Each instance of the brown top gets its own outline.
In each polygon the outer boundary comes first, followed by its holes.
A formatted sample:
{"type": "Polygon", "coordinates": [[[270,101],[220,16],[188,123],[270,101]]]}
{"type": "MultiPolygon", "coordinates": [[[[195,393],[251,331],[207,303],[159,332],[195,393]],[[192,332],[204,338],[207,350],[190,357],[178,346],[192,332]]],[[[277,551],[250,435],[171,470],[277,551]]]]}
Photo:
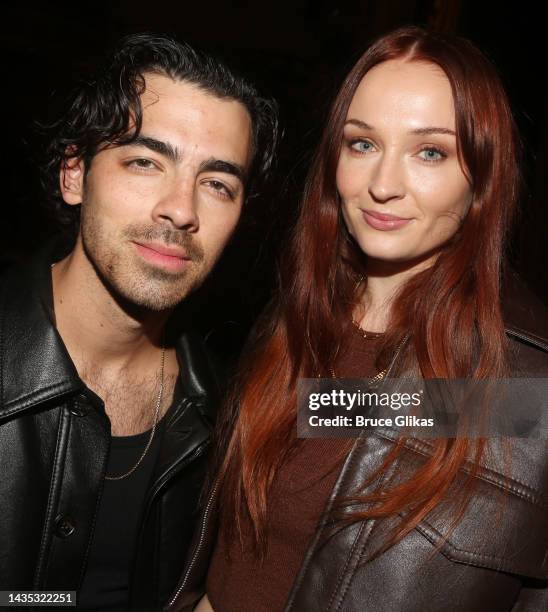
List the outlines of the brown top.
{"type": "MultiPolygon", "coordinates": [[[[206,588],[210,602],[215,612],[275,612],[282,611],[332,489],[340,471],[345,455],[340,452],[349,445],[345,438],[310,438],[302,441],[296,453],[291,454],[274,479],[269,498],[267,552],[262,562],[254,556],[251,547],[250,526],[244,523],[243,549],[238,542],[226,543],[221,526],[208,574],[206,588]]],[[[335,372],[338,377],[355,378],[373,377],[377,372],[374,363],[380,340],[379,336],[364,338],[360,330],[352,326],[347,345],[336,365],[335,372]]]]}

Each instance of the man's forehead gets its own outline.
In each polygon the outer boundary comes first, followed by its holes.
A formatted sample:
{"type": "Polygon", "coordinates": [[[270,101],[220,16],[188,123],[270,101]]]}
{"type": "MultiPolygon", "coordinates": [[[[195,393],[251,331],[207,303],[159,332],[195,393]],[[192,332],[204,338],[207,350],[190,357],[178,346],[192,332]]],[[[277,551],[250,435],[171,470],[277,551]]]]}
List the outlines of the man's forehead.
{"type": "Polygon", "coordinates": [[[176,151],[178,156],[191,150],[202,150],[207,157],[232,157],[234,162],[244,166],[248,166],[251,150],[251,119],[245,106],[236,100],[220,98],[192,83],[182,80],[175,80],[163,75],[152,74],[145,77],[146,88],[141,96],[142,106],[142,133],[159,141],[169,143],[176,151]]]}
{"type": "Polygon", "coordinates": [[[144,115],[145,110],[156,111],[156,106],[169,103],[188,110],[188,112],[202,113],[206,114],[210,111],[215,111],[208,117],[212,119],[218,114],[237,114],[251,122],[248,110],[243,103],[233,98],[220,96],[198,84],[182,79],[174,79],[164,74],[152,74],[144,74],[145,87],[141,95],[141,102],[144,115]]]}

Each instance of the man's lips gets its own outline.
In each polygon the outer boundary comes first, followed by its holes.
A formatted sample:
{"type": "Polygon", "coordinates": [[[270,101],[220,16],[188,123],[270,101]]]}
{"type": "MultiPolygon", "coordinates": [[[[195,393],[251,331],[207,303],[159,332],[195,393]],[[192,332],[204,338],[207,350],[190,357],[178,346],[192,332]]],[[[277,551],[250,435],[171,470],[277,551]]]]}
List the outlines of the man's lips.
{"type": "Polygon", "coordinates": [[[361,209],[365,221],[373,228],[383,231],[397,229],[404,226],[412,220],[411,218],[404,218],[389,214],[363,209],[361,209]]]}
{"type": "Polygon", "coordinates": [[[137,251],[145,260],[158,266],[173,270],[181,270],[191,258],[188,255],[185,250],[180,247],[174,247],[153,243],[142,243],[134,241],[137,251]]]}
{"type": "Polygon", "coordinates": [[[184,259],[190,259],[185,250],[179,247],[172,247],[160,244],[140,242],[135,243],[140,246],[151,250],[162,255],[184,259]]]}

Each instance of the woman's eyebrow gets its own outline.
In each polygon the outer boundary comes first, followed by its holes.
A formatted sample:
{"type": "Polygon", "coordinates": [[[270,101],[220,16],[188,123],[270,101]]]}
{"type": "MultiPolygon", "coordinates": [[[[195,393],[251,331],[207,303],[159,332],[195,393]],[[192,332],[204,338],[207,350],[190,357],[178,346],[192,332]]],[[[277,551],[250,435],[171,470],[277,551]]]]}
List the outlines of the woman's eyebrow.
{"type": "MultiPolygon", "coordinates": [[[[436,127],[426,127],[416,128],[409,131],[410,134],[417,134],[424,135],[436,133],[447,134],[451,135],[456,136],[455,131],[448,128],[436,127]]],[[[358,119],[348,119],[345,123],[345,125],[354,125],[362,129],[372,130],[376,129],[374,127],[358,119]]]]}

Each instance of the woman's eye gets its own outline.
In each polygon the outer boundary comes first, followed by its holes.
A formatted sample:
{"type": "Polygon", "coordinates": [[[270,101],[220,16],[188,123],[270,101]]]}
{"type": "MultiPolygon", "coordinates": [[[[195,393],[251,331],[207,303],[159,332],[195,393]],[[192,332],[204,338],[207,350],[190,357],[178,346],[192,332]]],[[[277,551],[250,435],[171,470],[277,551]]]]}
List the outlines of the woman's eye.
{"type": "Polygon", "coordinates": [[[437,162],[443,160],[447,156],[443,151],[437,148],[433,147],[428,147],[420,150],[420,156],[424,161],[431,162],[437,162]]]}
{"type": "Polygon", "coordinates": [[[369,141],[361,140],[350,141],[350,148],[354,151],[361,153],[368,153],[373,149],[373,145],[369,141]]]}

